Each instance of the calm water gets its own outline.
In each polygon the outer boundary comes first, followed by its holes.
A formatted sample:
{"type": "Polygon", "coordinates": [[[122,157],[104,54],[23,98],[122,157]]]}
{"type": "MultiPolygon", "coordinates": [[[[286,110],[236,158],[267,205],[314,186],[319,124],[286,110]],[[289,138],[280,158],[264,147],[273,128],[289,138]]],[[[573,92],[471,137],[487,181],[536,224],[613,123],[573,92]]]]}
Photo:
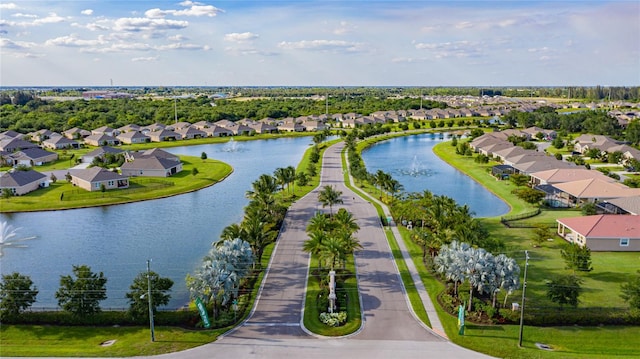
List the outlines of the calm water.
{"type": "MultiPolygon", "coordinates": [[[[211,159],[218,159],[233,166],[234,173],[223,182],[202,190],[168,198],[122,205],[72,210],[32,213],[0,214],[0,219],[22,229],[18,232],[22,237],[37,236],[37,239],[29,241],[26,248],[8,248],[0,259],[0,273],[6,274],[16,271],[31,277],[40,292],[33,307],[57,307],[54,292],[58,289],[60,275],[71,274],[71,265],[87,264],[96,272],[103,271],[107,279],[107,300],[100,303],[103,308],[124,308],[128,306],[125,296],[135,275],[146,270],[146,260],[152,258],[151,269],[175,281],[169,308],[176,308],[188,303],[188,292],[184,283],[184,277],[198,267],[213,241],[217,240],[224,227],[241,221],[244,207],[248,202],[244,196],[251,185],[262,173],[272,174],[277,167],[296,166],[312,140],[307,138],[289,138],[172,148],[167,150],[173,153],[200,157],[203,150],[211,159]]],[[[437,141],[427,135],[399,138],[375,145],[363,154],[370,173],[380,169],[391,173],[410,191],[421,191],[426,188],[435,192],[452,196],[461,203],[468,203],[479,216],[492,216],[507,212],[507,206],[468,178],[435,157],[430,150],[437,141]]]]}
{"type": "Polygon", "coordinates": [[[445,195],[454,199],[460,204],[468,204],[472,211],[479,217],[488,217],[501,215],[507,213],[509,208],[504,202],[473,180],[437,157],[432,150],[433,146],[443,141],[438,134],[423,134],[413,136],[399,137],[375,144],[361,154],[369,172],[374,173],[379,170],[389,173],[404,186],[405,192],[421,192],[427,190],[439,195],[445,195]]]}
{"type": "Polygon", "coordinates": [[[188,302],[188,292],[185,286],[184,277],[198,267],[213,241],[217,240],[224,227],[241,221],[244,207],[248,202],[244,195],[251,185],[262,173],[272,174],[277,167],[296,166],[312,141],[310,137],[237,142],[232,147],[228,144],[216,144],[166,149],[173,153],[200,157],[203,151],[212,159],[217,159],[233,165],[234,171],[230,177],[217,185],[195,192],[163,199],[106,207],[34,213],[0,214],[0,220],[7,221],[15,227],[22,227],[19,233],[22,237],[37,236],[37,239],[29,241],[26,248],[7,248],[0,260],[0,269],[3,275],[15,271],[30,276],[39,290],[35,307],[54,307],[58,304],[53,294],[59,287],[59,276],[71,274],[72,265],[87,264],[96,272],[103,271],[107,279],[107,300],[100,303],[103,308],[128,306],[125,296],[135,276],[146,269],[146,260],[152,258],[151,269],[174,281],[170,307],[180,307],[188,302]]]}

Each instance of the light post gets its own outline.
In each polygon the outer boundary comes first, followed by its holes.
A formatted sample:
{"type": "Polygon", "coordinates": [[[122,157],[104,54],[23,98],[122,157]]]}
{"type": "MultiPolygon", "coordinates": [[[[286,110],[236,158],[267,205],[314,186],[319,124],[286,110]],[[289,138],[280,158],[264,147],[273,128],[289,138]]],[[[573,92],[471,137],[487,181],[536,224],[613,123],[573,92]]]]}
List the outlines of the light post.
{"type": "Polygon", "coordinates": [[[523,325],[525,305],[525,301],[526,283],[528,263],[529,258],[527,249],[526,251],[525,249],[525,264],[523,284],[522,299],[521,306],[520,310],[521,310],[520,320],[519,335],[519,341],[518,346],[522,348],[523,329],[523,325]]]}
{"type": "Polygon", "coordinates": [[[155,341],[154,330],[153,305],[152,307],[151,285],[151,281],[150,262],[152,260],[147,260],[147,273],[148,291],[147,295],[148,299],[149,314],[150,320],[150,325],[151,341],[153,342],[155,341]]]}

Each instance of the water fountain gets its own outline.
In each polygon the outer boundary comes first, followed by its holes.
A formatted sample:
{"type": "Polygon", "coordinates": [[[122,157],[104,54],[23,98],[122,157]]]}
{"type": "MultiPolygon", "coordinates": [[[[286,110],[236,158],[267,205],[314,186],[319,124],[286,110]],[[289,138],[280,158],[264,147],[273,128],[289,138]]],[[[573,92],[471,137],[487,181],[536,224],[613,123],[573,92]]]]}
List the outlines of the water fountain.
{"type": "Polygon", "coordinates": [[[431,176],[433,173],[433,171],[426,168],[424,164],[420,161],[417,155],[414,155],[413,159],[408,169],[399,169],[398,171],[401,175],[408,176],[416,177],[421,176],[431,176]]]}
{"type": "Polygon", "coordinates": [[[232,137],[222,149],[222,151],[227,152],[237,152],[241,151],[241,147],[232,137]]]}

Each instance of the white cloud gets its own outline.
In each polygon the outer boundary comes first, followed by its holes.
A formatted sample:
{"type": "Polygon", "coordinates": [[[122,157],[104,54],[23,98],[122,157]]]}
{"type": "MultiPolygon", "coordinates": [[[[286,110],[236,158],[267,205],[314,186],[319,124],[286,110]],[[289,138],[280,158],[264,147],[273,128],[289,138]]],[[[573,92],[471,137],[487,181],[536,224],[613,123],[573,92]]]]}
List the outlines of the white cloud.
{"type": "Polygon", "coordinates": [[[238,42],[246,42],[251,41],[256,39],[260,36],[259,35],[249,32],[246,32],[242,33],[233,33],[225,34],[224,39],[225,41],[238,42]]]}
{"type": "Polygon", "coordinates": [[[82,10],[81,13],[82,15],[86,15],[89,16],[93,14],[93,10],[91,9],[84,9],[86,10],[82,10]]]}
{"type": "Polygon", "coordinates": [[[55,13],[50,13],[47,17],[34,20],[33,23],[35,25],[49,24],[54,23],[59,23],[65,21],[65,19],[64,18],[59,16],[55,13]]]}
{"type": "Polygon", "coordinates": [[[474,26],[474,24],[468,21],[462,21],[464,22],[460,22],[455,25],[455,28],[459,29],[463,29],[470,28],[474,26]]]}
{"type": "Polygon", "coordinates": [[[275,56],[279,54],[275,52],[266,51],[255,48],[244,48],[228,47],[224,50],[229,54],[235,56],[255,55],[268,56],[275,56]]]}
{"type": "Polygon", "coordinates": [[[282,41],[277,46],[284,49],[297,50],[327,51],[339,52],[337,51],[352,52],[357,52],[364,51],[364,46],[360,43],[337,40],[301,40],[303,41],[291,42],[282,41]]]}
{"type": "Polygon", "coordinates": [[[72,34],[48,40],[45,43],[46,46],[53,46],[76,47],[90,47],[107,44],[107,42],[101,36],[97,39],[91,40],[87,40],[79,39],[76,34],[72,34]]]}
{"type": "Polygon", "coordinates": [[[417,43],[414,45],[416,49],[430,51],[434,56],[434,57],[439,59],[444,58],[450,58],[452,57],[457,58],[476,57],[484,55],[484,44],[472,41],[457,41],[455,42],[433,43],[417,43]]]}
{"type": "Polygon", "coordinates": [[[11,15],[12,17],[21,18],[38,18],[38,16],[34,14],[33,14],[16,13],[11,15]]]}
{"type": "Polygon", "coordinates": [[[178,34],[177,35],[169,36],[167,39],[171,41],[183,41],[187,40],[187,37],[183,36],[185,35],[178,34]]]}
{"type": "Polygon", "coordinates": [[[115,25],[114,29],[118,31],[130,31],[134,32],[141,31],[160,30],[181,29],[186,28],[190,24],[186,21],[171,20],[163,19],[135,18],[120,18],[115,21],[115,25]]]}
{"type": "Polygon", "coordinates": [[[0,38],[0,48],[5,48],[15,50],[20,50],[29,49],[35,47],[36,45],[35,43],[31,42],[14,41],[7,38],[0,38]]]}
{"type": "Polygon", "coordinates": [[[145,12],[145,16],[149,18],[163,18],[169,15],[176,16],[191,16],[200,17],[200,16],[215,17],[219,13],[224,11],[211,5],[197,5],[193,3],[189,2],[189,4],[184,6],[191,6],[187,9],[179,10],[164,10],[157,8],[150,9],[145,12]]]}
{"type": "Polygon", "coordinates": [[[157,61],[159,57],[157,56],[153,57],[140,57],[132,58],[131,61],[134,62],[152,62],[157,61]]]}
{"type": "Polygon", "coordinates": [[[353,32],[358,27],[345,21],[341,21],[338,27],[333,30],[332,33],[336,35],[342,35],[353,32]]]}
{"type": "Polygon", "coordinates": [[[193,50],[191,51],[198,50],[210,50],[210,46],[204,46],[193,44],[174,43],[174,44],[163,45],[155,47],[155,49],[162,51],[167,50],[193,50]]]}
{"type": "Polygon", "coordinates": [[[9,10],[14,9],[18,9],[18,6],[14,3],[3,3],[1,4],[0,5],[0,9],[7,9],[9,10]]]}

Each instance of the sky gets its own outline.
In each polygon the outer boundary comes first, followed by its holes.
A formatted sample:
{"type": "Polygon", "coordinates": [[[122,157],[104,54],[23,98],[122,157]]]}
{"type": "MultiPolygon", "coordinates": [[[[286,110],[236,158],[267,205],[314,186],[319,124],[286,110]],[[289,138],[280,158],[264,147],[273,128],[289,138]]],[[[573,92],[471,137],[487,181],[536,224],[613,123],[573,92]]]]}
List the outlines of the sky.
{"type": "Polygon", "coordinates": [[[640,86],[640,0],[615,1],[472,1],[282,0],[167,1],[141,0],[44,0],[1,0],[0,5],[0,86],[366,86],[640,86]]]}

